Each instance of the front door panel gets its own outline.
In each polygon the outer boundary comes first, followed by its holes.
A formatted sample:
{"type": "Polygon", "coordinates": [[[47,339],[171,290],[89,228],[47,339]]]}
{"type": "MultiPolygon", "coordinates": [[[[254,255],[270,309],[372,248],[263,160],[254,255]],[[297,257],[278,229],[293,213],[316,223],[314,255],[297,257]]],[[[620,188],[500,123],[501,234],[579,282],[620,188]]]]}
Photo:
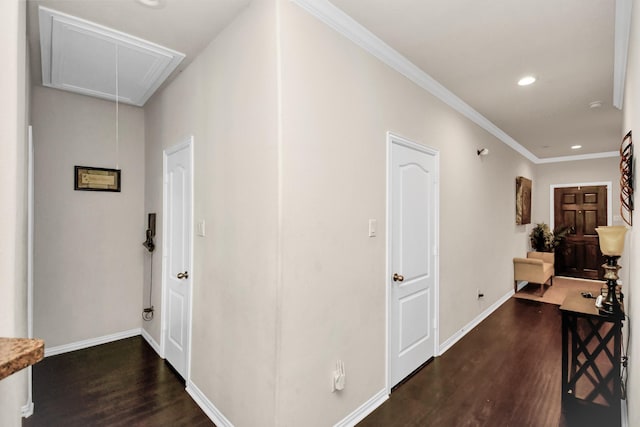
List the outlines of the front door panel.
{"type": "Polygon", "coordinates": [[[603,274],[601,266],[604,261],[599,248],[599,242],[595,227],[607,225],[607,186],[602,186],[557,187],[554,191],[554,216],[555,228],[564,227],[570,227],[570,231],[564,243],[556,252],[556,275],[593,279],[601,279],[603,274]]]}

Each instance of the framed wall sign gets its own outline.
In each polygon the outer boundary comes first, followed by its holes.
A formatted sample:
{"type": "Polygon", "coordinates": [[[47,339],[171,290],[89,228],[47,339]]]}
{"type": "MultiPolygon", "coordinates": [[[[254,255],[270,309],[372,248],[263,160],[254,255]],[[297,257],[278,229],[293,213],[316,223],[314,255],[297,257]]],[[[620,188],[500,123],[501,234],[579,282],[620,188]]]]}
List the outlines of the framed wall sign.
{"type": "Polygon", "coordinates": [[[117,169],[110,169],[90,167],[80,166],[75,166],[74,183],[74,190],[89,191],[96,191],[121,192],[121,170],[117,169]]]}

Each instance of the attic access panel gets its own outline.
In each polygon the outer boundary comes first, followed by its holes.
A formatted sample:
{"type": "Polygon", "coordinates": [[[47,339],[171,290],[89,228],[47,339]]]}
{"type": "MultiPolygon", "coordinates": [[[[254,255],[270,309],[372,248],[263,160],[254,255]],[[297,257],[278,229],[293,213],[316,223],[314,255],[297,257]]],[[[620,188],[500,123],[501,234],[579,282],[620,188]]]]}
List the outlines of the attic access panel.
{"type": "Polygon", "coordinates": [[[186,55],[175,51],[106,27],[46,8],[40,6],[39,16],[43,85],[50,87],[115,101],[117,87],[118,101],[142,107],[157,89],[176,68],[186,55]]]}

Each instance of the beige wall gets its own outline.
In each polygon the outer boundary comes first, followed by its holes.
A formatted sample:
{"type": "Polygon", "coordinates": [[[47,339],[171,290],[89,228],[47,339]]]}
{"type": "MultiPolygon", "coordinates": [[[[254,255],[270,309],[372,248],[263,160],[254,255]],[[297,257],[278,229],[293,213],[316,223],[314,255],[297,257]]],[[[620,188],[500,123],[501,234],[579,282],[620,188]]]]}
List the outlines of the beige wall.
{"type": "MultiPolygon", "coordinates": [[[[640,426],[640,341],[639,337],[640,325],[640,271],[637,260],[640,256],[640,230],[632,229],[625,250],[628,259],[633,260],[624,264],[622,272],[626,269],[630,277],[629,286],[625,286],[626,299],[625,304],[629,319],[624,332],[628,336],[629,331],[634,331],[630,341],[628,382],[627,387],[628,394],[627,403],[629,414],[629,426],[640,426]]],[[[637,141],[638,131],[640,125],[640,2],[634,0],[633,4],[628,64],[626,74],[626,82],[624,102],[624,126],[621,132],[621,137],[629,130],[633,130],[637,141]]],[[[634,169],[634,182],[639,183],[637,160],[634,169]]],[[[636,224],[639,220],[638,211],[636,207],[635,218],[636,224]]],[[[636,206],[638,206],[638,195],[636,194],[636,206]]]]}
{"type": "Polygon", "coordinates": [[[45,339],[48,348],[138,328],[141,322],[144,249],[142,245],[146,223],[144,212],[144,115],[142,109],[124,105],[119,106],[119,166],[122,171],[122,193],[74,191],[74,165],[116,168],[115,117],[115,103],[38,86],[32,90],[33,114],[32,118],[35,155],[35,206],[34,334],[45,339]]]}
{"type": "MultiPolygon", "coordinates": [[[[0,270],[2,277],[0,284],[0,336],[11,337],[27,337],[26,310],[26,168],[27,162],[26,119],[28,112],[26,70],[26,43],[25,36],[26,26],[25,3],[14,0],[0,2],[0,55],[3,59],[3,67],[0,82],[0,143],[0,183],[0,237],[0,270]]],[[[24,370],[0,381],[0,425],[10,427],[21,425],[21,409],[27,402],[27,380],[26,371],[24,370]]]]}
{"type": "MultiPolygon", "coordinates": [[[[206,237],[194,237],[193,300],[193,333],[191,367],[191,380],[235,426],[274,425],[274,409],[276,368],[277,187],[275,14],[272,1],[254,1],[166,89],[155,95],[145,108],[147,180],[146,210],[162,213],[162,157],[164,149],[182,142],[189,134],[194,136],[195,178],[194,187],[194,219],[206,221],[206,237]]],[[[154,320],[143,325],[156,341],[160,342],[160,310],[154,320]]],[[[158,236],[159,252],[154,256],[161,260],[162,233],[158,236]]],[[[160,307],[160,293],[156,292],[155,306],[160,307]]],[[[161,277],[159,266],[153,277],[161,277]]]]}
{"type": "Polygon", "coordinates": [[[440,263],[440,342],[444,341],[512,289],[512,256],[526,250],[526,229],[515,225],[515,176],[533,176],[533,165],[475,125],[290,2],[280,0],[282,49],[283,149],[282,153],[283,275],[281,311],[282,325],[278,383],[277,426],[327,426],[339,421],[385,387],[385,244],[386,132],[390,130],[441,152],[440,263]],[[330,393],[330,376],[337,358],[345,361],[346,387],[342,393],[330,393]],[[376,218],[380,224],[378,238],[367,237],[367,219],[376,218]],[[492,153],[480,159],[475,150],[486,146],[492,153]],[[487,297],[480,303],[476,298],[476,288],[481,287],[487,297]]]}

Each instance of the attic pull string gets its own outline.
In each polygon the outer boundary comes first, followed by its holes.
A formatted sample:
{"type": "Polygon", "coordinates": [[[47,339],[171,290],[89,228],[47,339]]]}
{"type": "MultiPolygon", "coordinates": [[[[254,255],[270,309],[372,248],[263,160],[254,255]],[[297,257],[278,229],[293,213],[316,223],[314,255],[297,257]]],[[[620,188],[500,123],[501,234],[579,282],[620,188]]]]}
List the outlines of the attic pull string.
{"type": "Polygon", "coordinates": [[[116,113],[116,118],[115,122],[116,126],[115,150],[116,164],[115,169],[119,169],[119,45],[117,42],[115,45],[115,93],[116,101],[115,99],[116,113]]]}

